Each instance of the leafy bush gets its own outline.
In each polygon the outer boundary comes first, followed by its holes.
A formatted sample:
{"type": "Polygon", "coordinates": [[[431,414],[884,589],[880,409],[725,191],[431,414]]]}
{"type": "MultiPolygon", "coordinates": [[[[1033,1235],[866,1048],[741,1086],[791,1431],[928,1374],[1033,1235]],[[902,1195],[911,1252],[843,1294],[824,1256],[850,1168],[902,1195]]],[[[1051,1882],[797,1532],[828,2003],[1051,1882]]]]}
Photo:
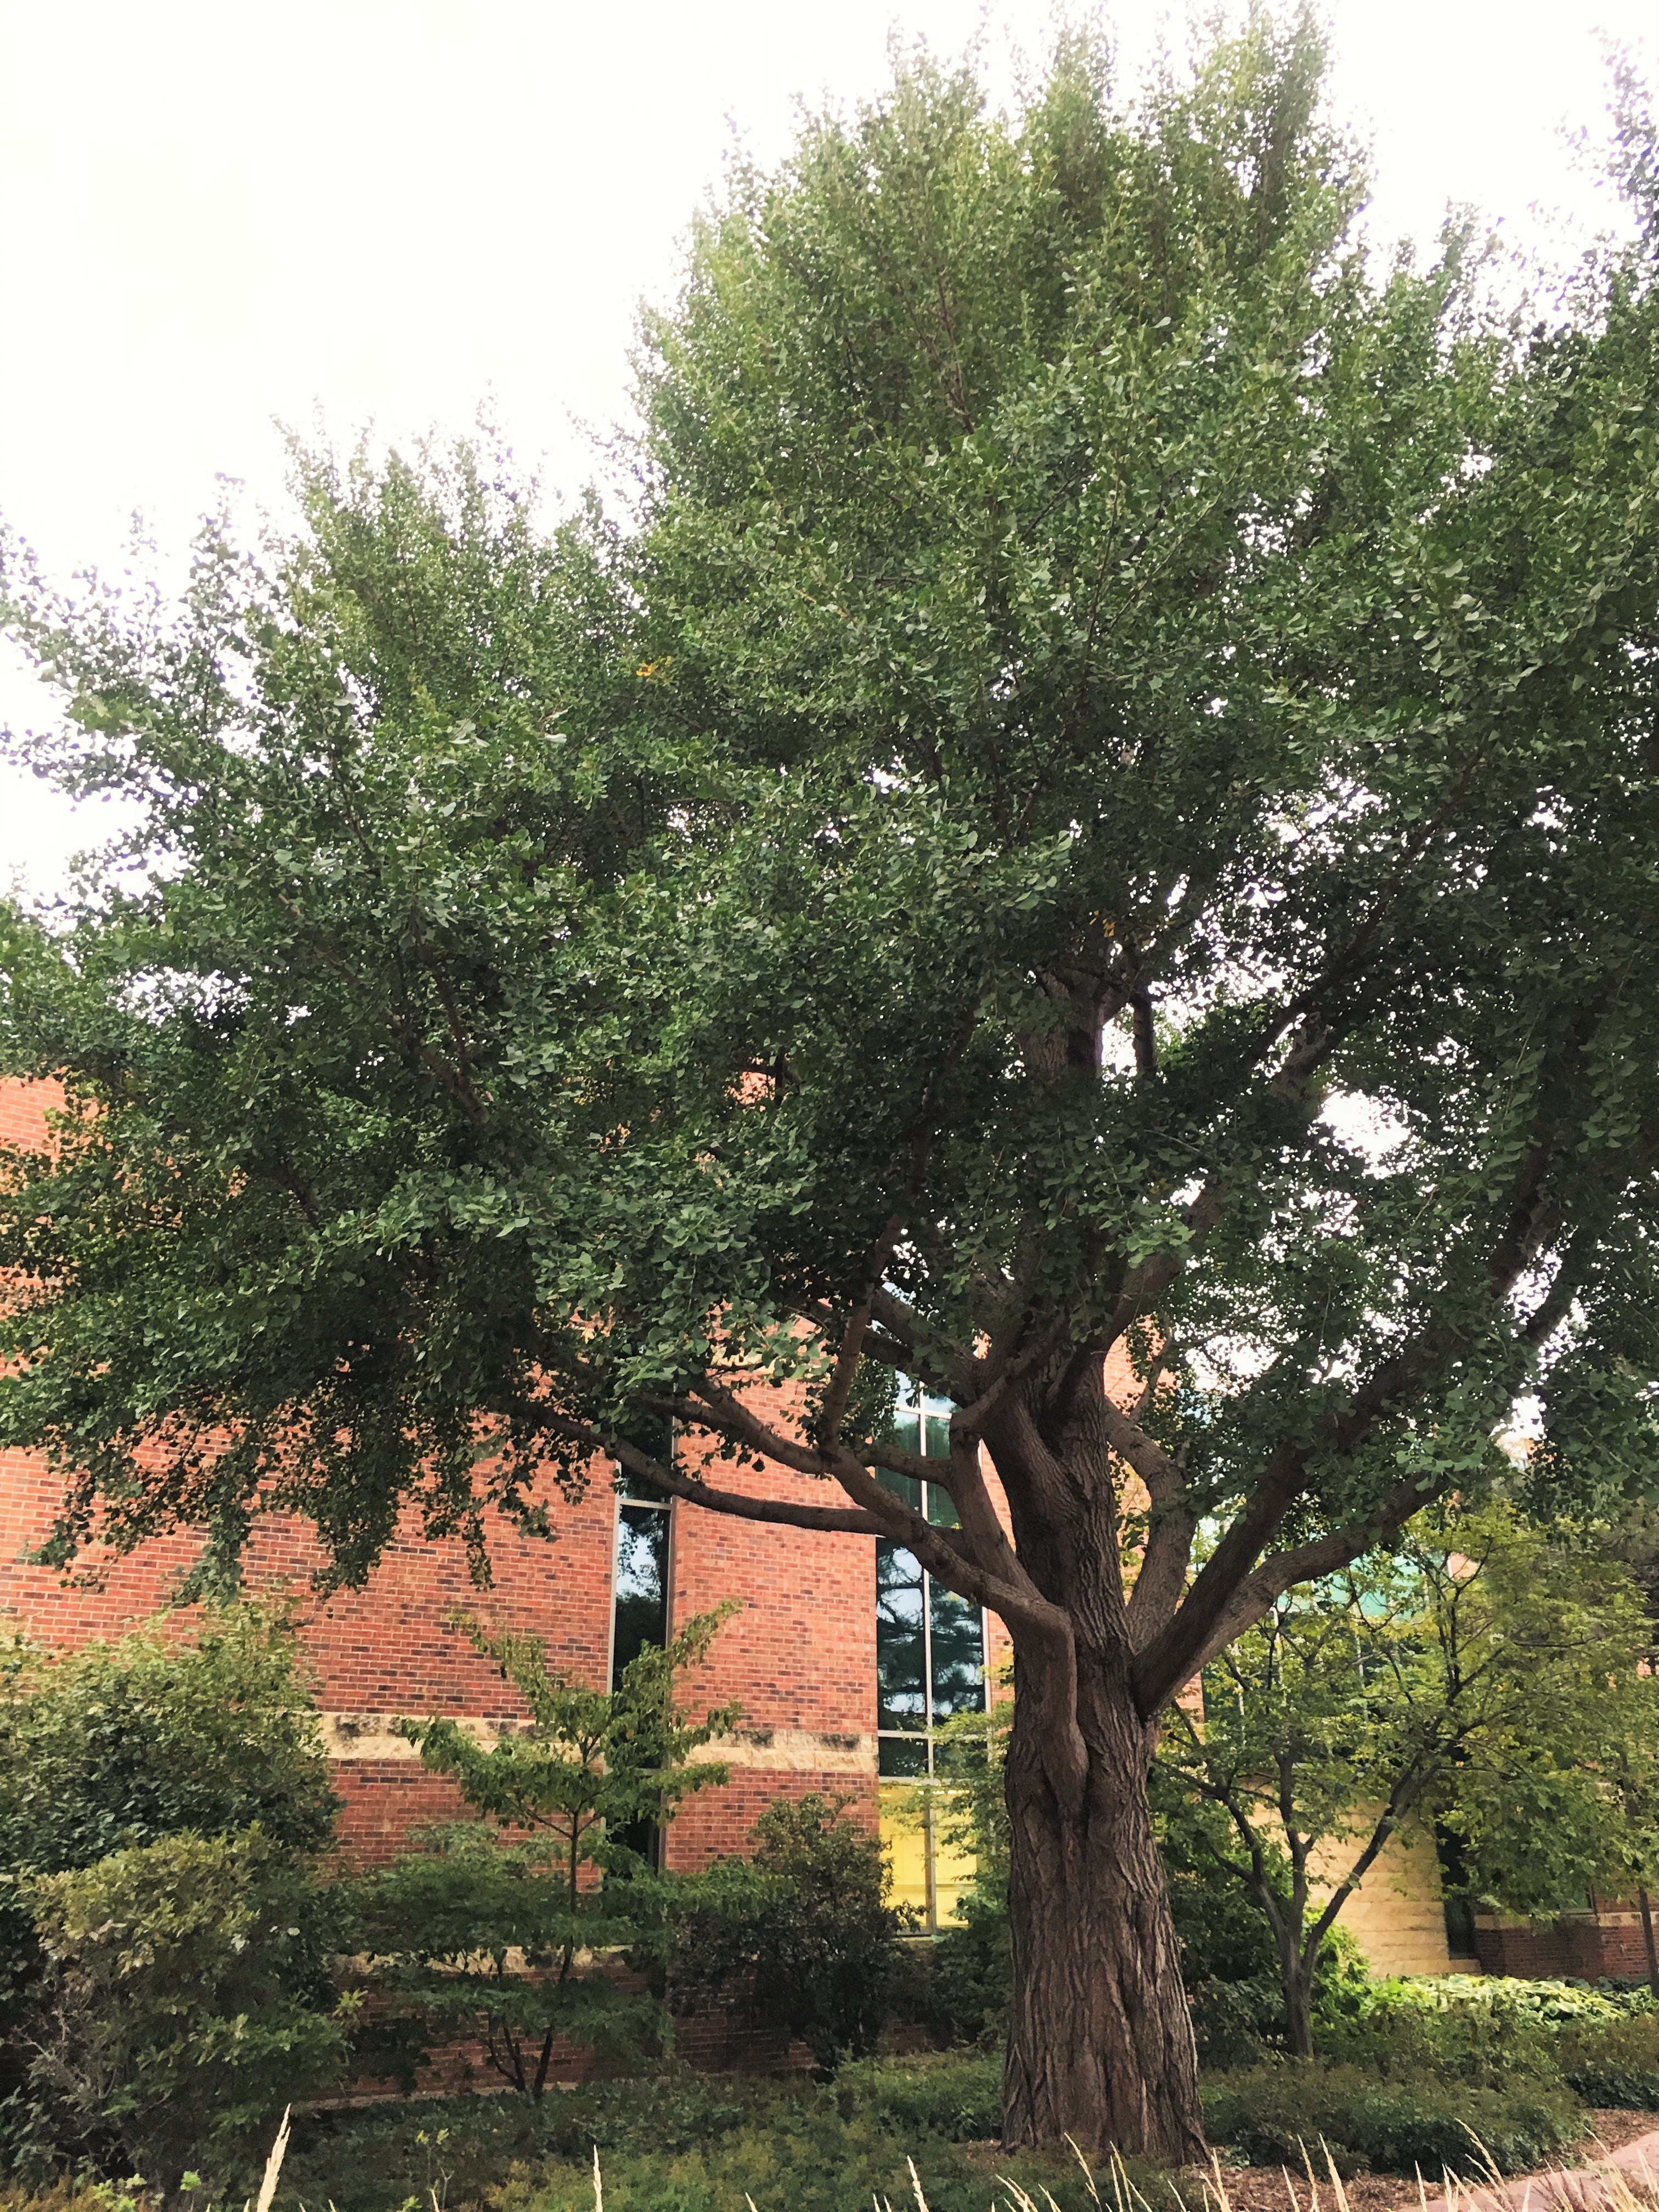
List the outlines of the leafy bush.
{"type": "Polygon", "coordinates": [[[1500,2008],[1462,2006],[1440,2011],[1403,2007],[1377,2010],[1328,2023],[1316,2039],[1319,2053],[1328,2063],[1361,2066],[1380,2079],[1408,2082],[1421,2080],[1492,2086],[1523,2080],[1559,2081],[1554,2033],[1540,2020],[1511,2016],[1500,2008]]]}
{"type": "Polygon", "coordinates": [[[866,2110],[897,2135],[911,2142],[930,2137],[958,2142],[1000,2139],[1002,2125],[1001,2057],[951,2052],[862,2062],[844,2067],[835,2082],[837,2106],[844,2118],[866,2110]]]}
{"type": "Polygon", "coordinates": [[[1575,2100],[1563,2087],[1541,2081],[1516,2081],[1504,2087],[1427,2080],[1389,2081],[1359,2065],[1328,2065],[1315,2060],[1290,2066],[1264,2066],[1207,2081],[1203,2089],[1204,2121],[1212,2141],[1236,2148],[1256,2164],[1302,2166],[1304,2144],[1316,2155],[1327,2144],[1340,2171],[1480,2174],[1488,2154],[1502,2172],[1527,2172],[1559,2155],[1583,2136],[1583,2121],[1575,2100]]]}
{"type": "Polygon", "coordinates": [[[1000,2050],[1006,2035],[1012,1981],[1006,1909],[970,1891],[962,1900],[960,1922],[945,1926],[931,1942],[915,1945],[911,1996],[904,2008],[940,2046],[968,2045],[984,2050],[1000,2050]]]}
{"type": "Polygon", "coordinates": [[[1647,2007],[1615,2020],[1571,2020],[1557,2031],[1555,2055],[1564,2079],[1577,2095],[1591,2106],[1659,2111],[1659,2011],[1647,2007]]]}
{"type": "Polygon", "coordinates": [[[612,2059],[659,2056],[669,2026],[661,2003],[579,1960],[579,1954],[637,1942],[641,1929],[626,1911],[632,1885],[615,1882],[573,1895],[569,1863],[543,1836],[514,1845],[483,1822],[459,1822],[426,1832],[424,1849],[351,1886],[351,1948],[374,1956],[371,1984],[383,2002],[374,2011],[372,2060],[410,2089],[427,2041],[476,2036],[493,2070],[532,2103],[544,2094],[554,2045],[562,2036],[612,2059]]]}
{"type": "Polygon", "coordinates": [[[1421,2078],[1492,2086],[1526,2080],[1568,2085],[1592,2102],[1625,2102],[1625,2096],[1592,2094],[1592,2088],[1639,2087],[1638,2078],[1659,2063],[1659,2013],[1653,2013],[1647,1992],[1609,1993],[1583,1983],[1453,1975],[1384,1980],[1360,1989],[1345,2011],[1327,2020],[1318,2039],[1321,2055],[1333,2063],[1362,2065],[1380,2077],[1401,2081],[1421,2078]],[[1595,2075],[1628,2075],[1628,2082],[1591,2081],[1595,2075]]]}
{"type": "Polygon", "coordinates": [[[1388,2016],[1480,2010],[1516,2023],[1534,2022],[1551,2028],[1570,2022],[1610,2021],[1644,2012],[1652,2003],[1645,1986],[1619,1991],[1607,1984],[1594,1985],[1582,1980],[1449,1975],[1382,1978],[1368,1984],[1358,2008],[1364,2013],[1388,2016]]]}
{"type": "Polygon", "coordinates": [[[338,2081],[346,2050],[329,1972],[332,1942],[323,1898],[307,1867],[255,1826],[231,1838],[181,1835],[108,1856],[91,1868],[32,1878],[25,1887],[51,1972],[32,2080],[61,2115],[64,2134],[97,2150],[112,2131],[128,2166],[173,2193],[185,2169],[266,2138],[285,2105],[338,2081]]]}
{"type": "MultiPolygon", "coordinates": [[[[95,1644],[59,1657],[15,1641],[3,1654],[3,1694],[0,1696],[0,1863],[20,1875],[88,1867],[109,1854],[182,1832],[222,1836],[257,1824],[270,1841],[308,1854],[328,1844],[338,1802],[331,1790],[314,1703],[298,1669],[295,1638],[286,1613],[247,1604],[206,1614],[194,1645],[179,1643],[157,1621],[112,1645],[95,1644]]],[[[0,1892],[0,1999],[15,2017],[40,1969],[31,1915],[15,1887],[0,1892]]]]}
{"type": "Polygon", "coordinates": [[[795,1802],[780,1800],[765,1809],[752,1832],[753,1858],[724,1858],[679,1887],[669,1960],[669,1984],[678,2011],[725,2005],[805,2042],[820,2069],[831,2073],[844,2057],[867,2056],[896,2010],[903,1977],[903,1913],[886,1902],[887,1875],[879,1840],[845,1816],[850,1799],[809,1795],[795,1802]]]}

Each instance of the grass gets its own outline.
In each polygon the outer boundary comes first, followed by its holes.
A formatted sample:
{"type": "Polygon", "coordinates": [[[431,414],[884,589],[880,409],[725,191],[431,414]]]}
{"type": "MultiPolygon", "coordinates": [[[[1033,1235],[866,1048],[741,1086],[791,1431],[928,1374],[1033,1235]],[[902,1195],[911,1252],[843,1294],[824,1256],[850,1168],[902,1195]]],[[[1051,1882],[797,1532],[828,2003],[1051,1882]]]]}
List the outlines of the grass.
{"type": "MultiPolygon", "coordinates": [[[[200,2212],[252,2205],[270,2178],[269,2212],[593,2212],[597,2155],[601,2197],[614,2212],[845,2212],[890,2204],[910,2212],[1231,2212],[1220,2166],[1204,2182],[1120,2161],[1091,2170],[1075,2157],[1005,2153],[994,2140],[1000,2124],[999,2063],[980,2054],[947,2051],[848,2065],[832,2084],[668,2073],[654,2080],[592,2084],[550,2094],[534,2108],[505,2094],[298,2114],[278,2169],[217,2172],[185,2202],[200,2212]]],[[[1367,2170],[1450,2174],[1463,2179],[1544,2166],[1565,2157],[1582,2135],[1582,2113],[1558,2076],[1456,2085],[1440,2074],[1389,2079],[1374,2068],[1316,2063],[1310,2066],[1269,2065],[1206,2081],[1204,2106],[1212,2139],[1265,2165],[1327,2172],[1310,2212],[1335,2212],[1328,2178],[1367,2170]]],[[[57,2192],[30,2212],[148,2212],[132,2187],[57,2192]]],[[[23,2199],[0,2194],[0,2212],[23,2212],[23,2199]]]]}
{"type": "MultiPolygon", "coordinates": [[[[985,2183],[991,2182],[990,2212],[1233,2212],[1225,2173],[1217,2159],[1207,2173],[1189,2177],[1139,2175],[1118,2157],[1095,2170],[1073,2146],[1070,2160],[1048,2161],[1048,2175],[1015,2171],[1016,2160],[980,2159],[971,2197],[958,2200],[950,2175],[941,2183],[936,2162],[924,2177],[913,2154],[895,2149],[884,2163],[895,2185],[885,2190],[857,2166],[790,2172],[785,2165],[771,2173],[779,2192],[757,2203],[747,2174],[727,2163],[717,2179],[684,2159],[645,2176],[632,2169],[629,2154],[606,2165],[596,2144],[585,2170],[534,2186],[518,2180],[489,2195],[493,2212],[775,2212],[823,2205],[840,2212],[870,2203],[878,2212],[913,2204],[915,2212],[951,2212],[957,2201],[983,2207],[985,2183]]],[[[1317,2179],[1317,2161],[1303,2144],[1298,2178],[1286,2166],[1282,2179],[1291,2212],[1352,2212],[1343,2177],[1335,2157],[1322,2144],[1324,2180],[1317,2179]]],[[[1599,2212],[1656,2212],[1659,2184],[1643,2166],[1634,2177],[1611,2165],[1597,2168],[1594,2194],[1561,2192],[1567,2202],[1595,2203],[1599,2212]]],[[[1502,2177],[1490,2156],[1474,2173],[1443,2171],[1432,2212],[1477,2212],[1502,2177]]],[[[287,2115],[263,2172],[258,2197],[243,2212],[275,2212],[289,2140],[287,2115]]],[[[430,2212],[447,2212],[447,2198],[435,2185],[426,2193],[430,2212]]],[[[1429,2191],[1419,2171],[1417,2179],[1420,2212],[1431,2212],[1429,2191]]],[[[103,2191],[104,2212],[127,2212],[103,2191]]],[[[410,2199],[409,2212],[428,2212],[419,2199],[410,2199]]]]}

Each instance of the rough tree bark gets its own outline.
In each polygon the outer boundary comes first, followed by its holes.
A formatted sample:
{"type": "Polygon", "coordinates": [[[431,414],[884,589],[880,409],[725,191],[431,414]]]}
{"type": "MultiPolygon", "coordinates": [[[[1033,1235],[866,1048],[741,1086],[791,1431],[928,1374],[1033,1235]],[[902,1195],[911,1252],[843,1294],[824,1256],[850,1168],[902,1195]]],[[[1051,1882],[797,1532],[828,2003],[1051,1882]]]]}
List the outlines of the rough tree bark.
{"type": "MultiPolygon", "coordinates": [[[[1012,1516],[1019,1566],[1064,1631],[1052,1633],[1042,1613],[1004,1613],[1014,1641],[1016,1697],[1005,1779],[1010,1826],[1009,1909],[1013,1990],[1004,2081],[1005,2140],[1012,2144],[1075,2142],[1182,2164],[1205,2156],[1195,2051],[1164,1869],[1153,1838],[1147,1778],[1159,1726],[1137,1691],[1103,1361],[1092,1350],[1067,1357],[1060,1392],[1052,1372],[1008,1395],[984,1432],[1012,1516]]],[[[974,1464],[953,1466],[958,1498],[971,1496],[979,1474],[974,1464]]]]}
{"type": "Polygon", "coordinates": [[[1176,2164],[1204,2157],[1195,2051],[1163,1868],[1153,1840],[1146,1782],[1153,1734],[1138,1715],[1125,1665],[1079,1653],[1078,1708],[1087,1764],[1076,1788],[1056,1787],[1045,1735],[1043,1698],[1022,1692],[1020,1659],[1006,1784],[1011,1829],[1009,1905],[1013,1990],[1005,2074],[1005,2140],[1012,2144],[1052,2144],[1066,2136],[1097,2148],[1109,2146],[1176,2164]]]}

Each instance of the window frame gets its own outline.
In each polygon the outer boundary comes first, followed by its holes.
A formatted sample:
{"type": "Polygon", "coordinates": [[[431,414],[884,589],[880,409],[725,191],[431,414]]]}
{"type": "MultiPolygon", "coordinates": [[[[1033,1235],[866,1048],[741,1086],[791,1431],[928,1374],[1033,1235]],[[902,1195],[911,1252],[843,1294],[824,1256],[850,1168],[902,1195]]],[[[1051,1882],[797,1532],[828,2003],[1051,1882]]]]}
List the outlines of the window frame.
{"type": "MultiPolygon", "coordinates": [[[[922,1715],[920,1727],[905,1730],[882,1725],[879,1653],[881,1631],[879,1582],[877,1589],[878,1666],[876,1729],[878,1781],[933,1786],[936,1778],[934,1737],[941,1723],[934,1718],[933,1632],[933,1578],[927,1567],[895,1539],[878,1539],[908,1553],[921,1575],[922,1647],[922,1715]],[[881,1747],[887,1742],[924,1745],[924,1771],[913,1776],[881,1772],[881,1747]]],[[[945,1455],[927,1450],[929,1427],[954,1411],[951,1401],[931,1395],[902,1374],[896,1419],[915,1419],[918,1458],[939,1458],[945,1455]]],[[[919,1494],[916,1509],[934,1526],[957,1526],[954,1504],[941,1486],[930,1485],[925,1479],[892,1475],[881,1478],[888,1488],[914,1483],[919,1494]],[[951,1516],[934,1524],[929,1492],[937,1487],[951,1516]]],[[[988,1614],[982,1605],[976,1609],[980,1638],[981,1711],[990,1711],[992,1705],[988,1614]]],[[[933,1881],[930,1819],[929,1824],[928,1888],[931,1898],[933,1881]]]]}

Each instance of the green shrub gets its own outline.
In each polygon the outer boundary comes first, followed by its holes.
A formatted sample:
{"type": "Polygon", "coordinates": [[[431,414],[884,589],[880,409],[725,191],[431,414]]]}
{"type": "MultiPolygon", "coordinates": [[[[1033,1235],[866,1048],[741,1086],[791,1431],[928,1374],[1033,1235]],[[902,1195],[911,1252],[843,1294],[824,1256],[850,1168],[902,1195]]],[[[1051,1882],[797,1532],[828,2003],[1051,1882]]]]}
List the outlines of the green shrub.
{"type": "Polygon", "coordinates": [[[1583,2121],[1574,2098],[1559,2085],[1524,2081],[1504,2087],[1381,2079],[1368,2067],[1311,2063],[1261,2067],[1206,2082],[1202,2092],[1206,2125],[1212,2140],[1242,2151],[1254,2164],[1303,2166],[1304,2145],[1316,2161],[1326,2144],[1343,2172],[1374,2170],[1437,2177],[1443,2171],[1475,2176],[1485,2169],[1486,2154],[1503,2172],[1527,2172],[1559,2155],[1583,2136],[1583,2121]]]}
{"type": "Polygon", "coordinates": [[[766,1808],[752,1832],[752,1859],[726,1858],[678,1887],[667,1972],[675,2009],[725,2007],[805,2042],[821,2070],[830,2074],[845,2057],[868,2056],[897,2008],[904,1981],[903,1914],[885,1901],[889,1879],[878,1839],[845,1816],[849,1800],[808,1795],[797,1802],[779,1801],[766,1808]]]}
{"type": "Polygon", "coordinates": [[[952,2051],[864,2062],[845,2067],[836,2077],[836,2103],[844,2118],[860,2111],[868,2112],[901,2138],[912,2142],[933,2137],[957,2142],[1000,2140],[1002,2124],[1000,2057],[952,2051]]]}
{"type": "Polygon", "coordinates": [[[918,1942],[911,1948],[915,1970],[905,2011],[926,2027],[936,2044],[1000,2050],[1005,2039],[1012,1985],[1012,1971],[1006,1908],[970,1893],[963,1899],[961,1921],[946,1926],[930,1942],[918,1942]]]}
{"type": "Polygon", "coordinates": [[[324,1900],[307,1867],[255,1827],[234,1837],[176,1836],[106,1856],[90,1868],[33,1878],[25,1887],[50,1970],[33,2084],[52,2104],[64,2133],[97,2151],[112,2131],[127,2165],[172,2194],[186,2168],[222,2159],[269,2136],[285,2105],[338,2082],[346,2051],[329,1973],[332,1944],[324,1900]]]}
{"type": "Polygon", "coordinates": [[[1659,2091],[1659,2018],[1646,1991],[1613,1994],[1571,1981],[1528,1981],[1518,1978],[1444,1976],[1390,1979],[1370,1984],[1348,2010],[1326,2021],[1318,2038],[1318,2051],[1328,2062],[1363,2066],[1382,2078],[1403,2081],[1420,2078],[1495,2087],[1525,2081],[1560,2083],[1590,2102],[1643,2104],[1659,2091]]]}
{"type": "Polygon", "coordinates": [[[1574,2093],[1591,2106],[1659,2111],[1659,2012],[1648,2006],[1619,2019],[1570,2021],[1556,2032],[1556,2055],[1562,2075],[1574,2093]]]}
{"type": "Polygon", "coordinates": [[[1423,2080],[1465,2082],[1486,2087],[1522,2080],[1559,2080],[1555,2031],[1541,2018],[1495,2006],[1459,2004],[1432,2009],[1407,2003],[1372,2008],[1324,2024],[1316,2039],[1317,2051],[1327,2063],[1363,2067],[1380,2079],[1405,2082],[1423,2080]]]}
{"type": "MultiPolygon", "coordinates": [[[[0,1864],[20,1874],[52,1874],[89,1866],[110,1854],[173,1834],[224,1835],[257,1824],[270,1841],[308,1854],[328,1844],[338,1801],[331,1793],[314,1704],[297,1668],[295,1638],[285,1613],[244,1604],[206,1615],[194,1644],[180,1644],[155,1622],[113,1645],[95,1644],[59,1657],[15,1642],[6,1653],[0,1708],[0,1864]]],[[[31,1915],[15,1884],[0,1890],[0,2028],[10,2027],[29,2004],[42,1967],[31,1915]]]]}
{"type": "Polygon", "coordinates": [[[611,1881],[573,1893],[569,1861],[544,1834],[511,1844],[491,1826],[472,1820],[426,1832],[422,1850],[348,1886],[351,1948],[374,1960],[369,1978],[376,1996],[364,2063],[398,2080],[406,2093],[431,2041],[476,2037],[492,2070],[532,2103],[545,2094],[552,2051],[562,2036],[611,2061],[657,2062],[669,2026],[662,2004],[585,1963],[584,1954],[635,1943],[641,1931],[626,1911],[634,1885],[611,1881]]]}
{"type": "Polygon", "coordinates": [[[1645,1987],[1620,1993],[1582,1981],[1449,1974],[1380,1979],[1369,1984],[1358,2009],[1373,2015],[1479,2011],[1516,2023],[1534,2023],[1552,2029],[1572,2022],[1613,2021],[1645,2012],[1653,2002],[1645,1987]]]}

